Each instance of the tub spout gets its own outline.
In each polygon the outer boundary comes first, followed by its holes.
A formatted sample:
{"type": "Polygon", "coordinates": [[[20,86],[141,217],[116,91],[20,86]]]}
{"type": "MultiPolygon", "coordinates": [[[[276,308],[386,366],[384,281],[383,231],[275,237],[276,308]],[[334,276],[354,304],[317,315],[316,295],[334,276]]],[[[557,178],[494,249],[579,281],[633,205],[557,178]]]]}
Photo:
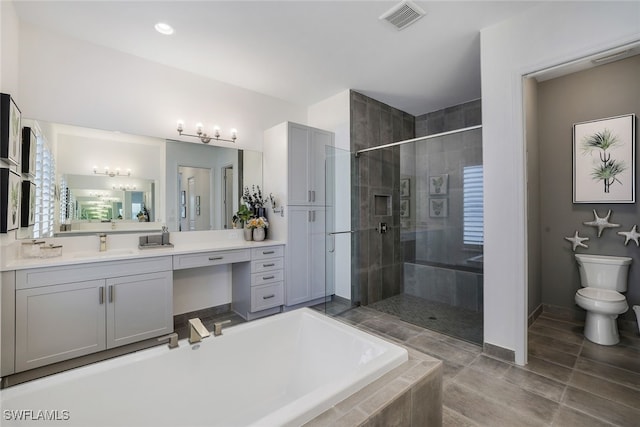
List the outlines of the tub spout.
{"type": "Polygon", "coordinates": [[[203,339],[210,336],[210,332],[204,326],[199,318],[188,319],[189,329],[189,343],[192,344],[199,342],[203,339]]]}
{"type": "Polygon", "coordinates": [[[174,332],[165,336],[160,337],[156,340],[161,341],[168,341],[168,345],[170,349],[172,349],[178,347],[178,334],[174,332]]]}
{"type": "Polygon", "coordinates": [[[222,326],[231,322],[231,320],[228,320],[220,322],[215,322],[214,325],[214,336],[217,336],[222,335],[222,326]]]}
{"type": "Polygon", "coordinates": [[[634,304],[633,309],[635,312],[637,319],[639,331],[640,331],[640,305],[635,305],[634,304]]]}

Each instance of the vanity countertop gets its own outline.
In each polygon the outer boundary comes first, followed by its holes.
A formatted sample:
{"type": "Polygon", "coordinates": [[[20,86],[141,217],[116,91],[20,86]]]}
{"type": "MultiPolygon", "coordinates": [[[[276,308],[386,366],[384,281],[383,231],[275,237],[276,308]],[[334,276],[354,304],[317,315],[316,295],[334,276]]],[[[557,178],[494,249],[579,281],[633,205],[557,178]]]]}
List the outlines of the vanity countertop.
{"type": "MultiPolygon", "coordinates": [[[[213,232],[192,232],[200,235],[185,233],[171,233],[171,242],[174,247],[139,249],[137,245],[138,234],[123,241],[124,237],[109,247],[107,251],[100,252],[95,248],[87,248],[82,244],[73,244],[69,241],[54,239],[51,243],[63,245],[62,256],[47,258],[25,258],[16,255],[12,257],[3,255],[0,267],[0,271],[6,271],[45,267],[91,263],[95,262],[125,260],[137,258],[146,258],[162,256],[167,256],[239,249],[249,249],[284,244],[283,242],[268,239],[260,242],[243,240],[240,234],[226,235],[222,238],[212,235],[213,232]]],[[[109,236],[109,239],[114,240],[121,236],[109,236]]],[[[16,242],[16,247],[22,243],[16,242]]]]}

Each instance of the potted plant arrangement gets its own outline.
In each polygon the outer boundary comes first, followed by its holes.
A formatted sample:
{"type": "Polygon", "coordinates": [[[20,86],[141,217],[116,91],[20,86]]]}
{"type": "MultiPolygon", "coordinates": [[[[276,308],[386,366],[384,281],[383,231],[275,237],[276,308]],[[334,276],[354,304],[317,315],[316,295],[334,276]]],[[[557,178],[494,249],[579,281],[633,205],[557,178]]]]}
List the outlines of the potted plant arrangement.
{"type": "Polygon", "coordinates": [[[263,241],[266,237],[266,230],[269,225],[267,220],[263,217],[258,217],[256,218],[251,218],[248,223],[247,227],[252,230],[252,236],[254,241],[263,241]]]}
{"type": "Polygon", "coordinates": [[[252,230],[248,226],[250,219],[254,216],[253,213],[246,205],[242,204],[239,209],[236,213],[232,219],[234,229],[239,225],[239,227],[244,229],[244,238],[248,241],[252,240],[252,230]]]}
{"type": "Polygon", "coordinates": [[[249,206],[250,210],[252,210],[256,217],[266,217],[266,211],[265,207],[267,200],[263,195],[260,186],[253,185],[250,192],[249,187],[245,187],[242,198],[245,203],[249,206]]]}

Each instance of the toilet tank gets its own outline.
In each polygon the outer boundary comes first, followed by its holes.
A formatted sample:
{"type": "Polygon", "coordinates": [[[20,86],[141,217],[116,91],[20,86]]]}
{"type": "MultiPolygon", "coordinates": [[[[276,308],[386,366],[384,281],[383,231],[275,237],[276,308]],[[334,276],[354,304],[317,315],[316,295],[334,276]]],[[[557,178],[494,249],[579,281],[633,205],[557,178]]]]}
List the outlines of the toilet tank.
{"type": "Polygon", "coordinates": [[[633,258],[627,257],[608,256],[598,255],[574,254],[578,263],[582,287],[592,287],[613,290],[620,292],[627,292],[627,286],[628,270],[633,258]]]}

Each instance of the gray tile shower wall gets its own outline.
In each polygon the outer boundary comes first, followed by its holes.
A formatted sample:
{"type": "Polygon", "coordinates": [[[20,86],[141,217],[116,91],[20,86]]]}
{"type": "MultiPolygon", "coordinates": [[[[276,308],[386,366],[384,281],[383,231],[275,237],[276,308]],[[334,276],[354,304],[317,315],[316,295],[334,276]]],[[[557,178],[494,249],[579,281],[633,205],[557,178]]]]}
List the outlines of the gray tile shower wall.
{"type": "MultiPolygon", "coordinates": [[[[462,263],[468,254],[459,253],[462,236],[462,166],[482,163],[481,131],[457,135],[447,140],[446,148],[441,141],[428,144],[412,144],[365,153],[352,161],[352,229],[359,231],[353,235],[352,254],[352,299],[366,305],[402,292],[405,272],[404,261],[425,260],[440,262],[454,259],[462,263]],[[427,233],[415,234],[409,243],[401,235],[400,201],[399,186],[401,178],[411,177],[411,197],[409,201],[410,214],[402,220],[404,237],[408,227],[414,230],[418,223],[427,224],[434,221],[429,216],[429,189],[426,177],[438,174],[449,174],[450,199],[448,224],[460,224],[460,227],[435,227],[434,233],[446,233],[439,236],[427,233]],[[390,211],[385,214],[373,213],[375,196],[391,196],[390,211]],[[390,230],[382,236],[377,229],[380,222],[386,222],[390,230]],[[433,239],[439,240],[437,254],[430,253],[433,239]]],[[[351,152],[388,143],[481,124],[481,100],[476,100],[416,117],[351,90],[351,152]]]]}
{"type": "Polygon", "coordinates": [[[416,133],[416,137],[425,136],[481,124],[481,99],[476,100],[443,109],[418,116],[415,119],[416,133]]]}
{"type": "MultiPolygon", "coordinates": [[[[364,153],[355,160],[352,169],[352,229],[359,231],[353,235],[352,256],[352,299],[365,305],[402,292],[403,260],[400,238],[399,200],[400,156],[398,147],[364,153]],[[391,197],[390,207],[385,214],[373,214],[374,200],[375,195],[391,197]],[[381,234],[376,230],[382,222],[387,223],[388,230],[387,234],[381,234]]],[[[351,90],[351,152],[415,137],[415,118],[411,115],[351,90]]]]}

